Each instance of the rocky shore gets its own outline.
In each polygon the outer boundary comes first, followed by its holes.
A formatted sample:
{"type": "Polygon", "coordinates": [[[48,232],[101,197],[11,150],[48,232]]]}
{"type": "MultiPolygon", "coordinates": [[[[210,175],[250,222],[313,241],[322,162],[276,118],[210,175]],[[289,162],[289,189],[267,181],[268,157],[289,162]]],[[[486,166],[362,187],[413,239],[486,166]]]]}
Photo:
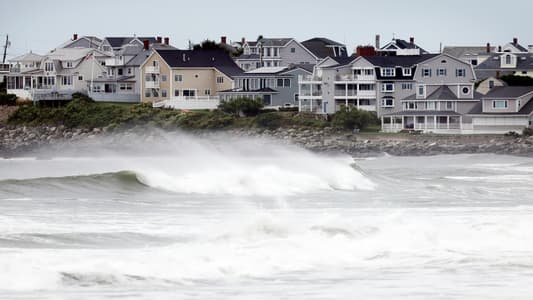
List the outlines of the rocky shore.
{"type": "MultiPolygon", "coordinates": [[[[211,132],[201,131],[188,133],[200,137],[209,137],[215,135],[223,135],[235,138],[266,138],[274,140],[280,143],[297,145],[315,152],[344,153],[357,157],[375,156],[385,153],[397,156],[424,156],[446,154],[486,153],[528,156],[533,156],[533,137],[528,138],[499,136],[467,136],[388,134],[355,134],[344,132],[338,132],[328,128],[322,129],[282,128],[277,130],[239,129],[211,132]]],[[[71,129],[63,127],[42,126],[44,127],[0,127],[0,157],[11,157],[32,155],[45,148],[60,151],[66,146],[87,143],[97,140],[105,140],[105,145],[116,145],[115,149],[133,140],[149,142],[160,138],[167,133],[161,130],[138,127],[121,131],[114,131],[107,128],[85,129],[71,129]]]]}

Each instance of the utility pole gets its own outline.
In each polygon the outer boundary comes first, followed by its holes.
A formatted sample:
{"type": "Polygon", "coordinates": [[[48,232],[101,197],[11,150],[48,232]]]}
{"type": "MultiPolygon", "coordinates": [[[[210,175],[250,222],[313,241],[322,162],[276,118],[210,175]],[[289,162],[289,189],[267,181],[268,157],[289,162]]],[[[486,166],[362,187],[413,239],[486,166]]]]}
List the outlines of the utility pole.
{"type": "Polygon", "coordinates": [[[6,64],[5,63],[7,52],[7,48],[9,44],[9,37],[10,36],[6,35],[6,41],[4,47],[3,59],[2,64],[6,64]]]}

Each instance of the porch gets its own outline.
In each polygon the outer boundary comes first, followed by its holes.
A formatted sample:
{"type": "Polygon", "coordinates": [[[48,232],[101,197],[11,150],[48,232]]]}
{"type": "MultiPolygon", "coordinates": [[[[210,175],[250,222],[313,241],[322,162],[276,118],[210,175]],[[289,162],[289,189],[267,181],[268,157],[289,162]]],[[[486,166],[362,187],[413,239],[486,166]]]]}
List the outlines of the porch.
{"type": "Polygon", "coordinates": [[[465,129],[461,115],[453,112],[421,112],[418,111],[414,112],[402,112],[381,116],[382,128],[382,132],[397,132],[405,130],[409,130],[426,132],[445,133],[458,133],[465,129]]]}

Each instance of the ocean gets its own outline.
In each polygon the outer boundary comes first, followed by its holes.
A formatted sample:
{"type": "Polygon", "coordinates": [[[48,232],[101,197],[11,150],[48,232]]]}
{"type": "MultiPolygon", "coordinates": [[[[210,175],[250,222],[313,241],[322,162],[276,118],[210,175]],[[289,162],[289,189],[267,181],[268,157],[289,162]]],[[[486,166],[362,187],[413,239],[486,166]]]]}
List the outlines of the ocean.
{"type": "Polygon", "coordinates": [[[531,299],[533,291],[533,158],[490,155],[469,155],[418,157],[395,157],[387,155],[358,159],[343,155],[317,154],[269,140],[217,138],[195,138],[181,133],[146,142],[132,141],[119,147],[110,147],[104,142],[71,147],[62,151],[40,151],[32,157],[0,159],[0,299],[349,299],[531,299]]]}

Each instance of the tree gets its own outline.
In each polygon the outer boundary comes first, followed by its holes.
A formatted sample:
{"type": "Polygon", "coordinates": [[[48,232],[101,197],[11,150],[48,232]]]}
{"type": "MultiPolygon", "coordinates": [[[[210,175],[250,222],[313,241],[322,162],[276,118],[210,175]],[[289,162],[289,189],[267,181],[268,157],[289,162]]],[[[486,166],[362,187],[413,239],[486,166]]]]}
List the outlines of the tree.
{"type": "Polygon", "coordinates": [[[352,130],[357,129],[361,130],[365,129],[370,125],[375,124],[378,122],[375,114],[367,111],[355,109],[347,110],[349,109],[342,109],[333,115],[332,124],[335,128],[352,130]]]}

